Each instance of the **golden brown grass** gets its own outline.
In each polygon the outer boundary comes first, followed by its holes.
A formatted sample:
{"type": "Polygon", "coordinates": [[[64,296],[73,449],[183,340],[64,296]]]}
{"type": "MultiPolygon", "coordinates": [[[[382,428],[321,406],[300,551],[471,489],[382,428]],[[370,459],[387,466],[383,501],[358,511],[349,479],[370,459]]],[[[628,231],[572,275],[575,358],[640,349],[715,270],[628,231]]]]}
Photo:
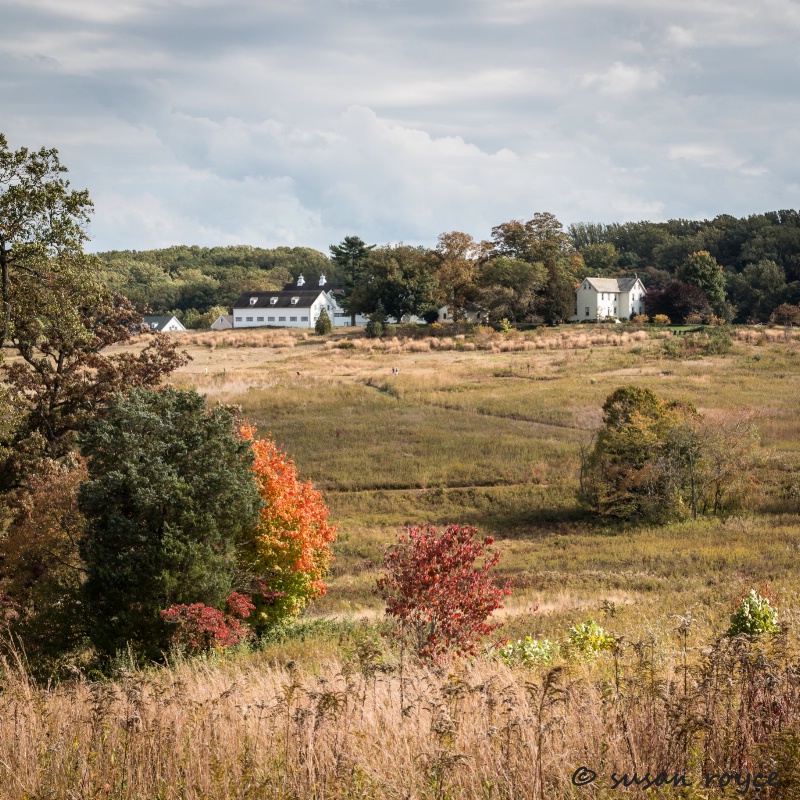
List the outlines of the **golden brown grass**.
{"type": "MultiPolygon", "coordinates": [[[[321,488],[340,532],[327,594],[316,602],[301,634],[276,641],[257,653],[142,671],[127,667],[109,681],[79,677],[50,688],[35,687],[11,654],[0,669],[0,800],[94,798],[421,798],[478,800],[617,797],[610,784],[611,771],[684,770],[696,784],[692,791],[647,790],[654,797],[716,798],[699,784],[701,772],[755,768],[771,759],[787,779],[800,752],[794,719],[800,714],[796,628],[800,597],[800,347],[794,331],[741,329],[730,354],[676,360],[664,349],[673,332],[575,326],[519,336],[490,332],[374,341],[349,330],[324,339],[303,332],[269,331],[186,334],[177,337],[194,358],[171,381],[233,404],[294,455],[302,474],[321,488]],[[602,400],[623,382],[650,387],[668,399],[687,398],[708,414],[747,408],[758,410],[762,442],[756,503],[727,517],[652,526],[599,524],[575,507],[579,447],[600,424],[602,400]],[[531,672],[484,659],[440,671],[404,664],[375,641],[382,610],[372,592],[383,550],[405,523],[466,522],[496,535],[504,575],[515,578],[516,589],[505,612],[503,635],[563,639],[569,626],[593,616],[618,638],[618,649],[594,665],[565,662],[531,672]],[[768,579],[776,593],[784,635],[766,643],[717,641],[739,596],[768,579]],[[600,773],[596,784],[576,790],[569,777],[582,764],[600,773]],[[676,630],[689,615],[694,619],[684,640],[676,630]]],[[[769,800],[800,796],[785,786],[769,800]]]]}
{"type": "Polygon", "coordinates": [[[703,789],[703,774],[777,772],[786,786],[769,798],[794,798],[791,723],[800,712],[800,663],[784,635],[764,641],[717,639],[700,652],[690,626],[675,632],[677,647],[670,654],[648,639],[620,642],[596,663],[565,662],[552,668],[512,669],[488,659],[434,669],[399,662],[368,636],[356,637],[346,658],[324,662],[311,672],[284,658],[269,661],[269,654],[200,661],[147,672],[123,668],[113,681],[90,681],[82,677],[53,688],[37,688],[29,682],[19,660],[9,656],[0,663],[0,795],[4,800],[94,798],[150,798],[199,800],[349,798],[432,798],[548,800],[615,797],[611,774],[682,774],[696,788],[683,794],[650,794],[694,798],[731,796],[703,789]],[[583,765],[598,773],[597,782],[576,792],[570,778],[583,765]]]}

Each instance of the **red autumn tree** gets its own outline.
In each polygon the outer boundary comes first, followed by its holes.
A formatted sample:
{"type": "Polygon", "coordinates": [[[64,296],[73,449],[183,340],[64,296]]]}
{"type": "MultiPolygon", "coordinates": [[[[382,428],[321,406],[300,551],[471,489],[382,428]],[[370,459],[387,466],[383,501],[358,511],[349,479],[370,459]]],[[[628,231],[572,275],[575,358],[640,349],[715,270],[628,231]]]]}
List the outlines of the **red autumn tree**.
{"type": "Polygon", "coordinates": [[[214,648],[227,648],[238,644],[252,634],[251,630],[239,620],[248,618],[255,607],[247,595],[231,592],[226,600],[227,613],[202,603],[184,604],[175,605],[161,612],[162,619],[177,626],[171,642],[190,653],[208,650],[214,648]]]}
{"type": "Polygon", "coordinates": [[[476,527],[451,524],[440,534],[433,525],[408,527],[395,546],[386,551],[384,562],[387,573],[377,581],[376,593],[386,602],[386,613],[399,621],[392,633],[399,640],[410,643],[420,658],[427,660],[439,660],[450,655],[475,654],[480,638],[494,631],[501,623],[489,621],[493,611],[502,608],[503,597],[511,593],[510,582],[501,587],[496,586],[489,572],[499,563],[500,553],[487,550],[494,542],[492,537],[478,538],[476,527]]]}
{"type": "Polygon", "coordinates": [[[328,523],[329,512],[319,491],[315,490],[310,482],[302,482],[293,461],[272,440],[255,438],[255,428],[243,424],[239,430],[243,438],[251,440],[254,454],[252,469],[263,503],[260,522],[250,535],[246,548],[245,567],[254,576],[253,599],[256,610],[250,622],[256,631],[262,632],[279,620],[297,614],[312,600],[326,591],[325,579],[332,557],[331,547],[336,535],[336,528],[328,523]]]}

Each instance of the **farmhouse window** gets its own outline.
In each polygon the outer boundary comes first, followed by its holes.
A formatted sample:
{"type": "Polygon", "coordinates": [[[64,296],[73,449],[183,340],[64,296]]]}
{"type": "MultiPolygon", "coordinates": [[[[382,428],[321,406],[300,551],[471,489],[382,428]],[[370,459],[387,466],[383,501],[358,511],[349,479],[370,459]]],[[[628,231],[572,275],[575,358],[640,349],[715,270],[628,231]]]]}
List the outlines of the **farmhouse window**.
{"type": "Polygon", "coordinates": [[[585,316],[588,317],[590,316],[590,309],[589,307],[585,307],[585,316]]]}
{"type": "Polygon", "coordinates": [[[257,303],[258,298],[256,297],[250,297],[250,305],[253,306],[257,303]]]}
{"type": "Polygon", "coordinates": [[[271,316],[267,318],[268,323],[269,322],[273,322],[275,321],[275,317],[273,316],[271,316]]]}
{"type": "Polygon", "coordinates": [[[295,322],[297,321],[297,317],[295,316],[291,316],[290,319],[291,322],[295,322]]]}
{"type": "Polygon", "coordinates": [[[302,318],[301,316],[301,321],[306,322],[308,322],[308,318],[307,316],[303,316],[302,318]]]}
{"type": "Polygon", "coordinates": [[[292,297],[291,299],[291,303],[292,305],[296,305],[299,301],[299,297],[292,297]]]}
{"type": "Polygon", "coordinates": [[[263,316],[260,316],[256,318],[258,322],[262,322],[264,321],[264,317],[263,316]]]}
{"type": "Polygon", "coordinates": [[[279,322],[284,322],[286,321],[286,317],[284,316],[280,317],[278,319],[279,322]]]}
{"type": "Polygon", "coordinates": [[[240,322],[242,321],[242,317],[238,316],[234,318],[236,322],[240,322]]]}
{"type": "Polygon", "coordinates": [[[270,304],[273,305],[277,304],[278,300],[278,298],[276,297],[271,297],[270,300],[270,304]]]}
{"type": "Polygon", "coordinates": [[[247,322],[251,322],[253,321],[253,317],[252,316],[249,316],[245,318],[247,322]]]}

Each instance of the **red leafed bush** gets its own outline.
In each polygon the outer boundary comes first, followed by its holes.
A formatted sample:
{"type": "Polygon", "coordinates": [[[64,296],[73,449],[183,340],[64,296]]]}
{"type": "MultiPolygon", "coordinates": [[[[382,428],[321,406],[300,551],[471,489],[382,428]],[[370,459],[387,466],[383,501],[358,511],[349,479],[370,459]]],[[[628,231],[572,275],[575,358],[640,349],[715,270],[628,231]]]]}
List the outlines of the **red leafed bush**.
{"type": "Polygon", "coordinates": [[[499,552],[487,550],[494,542],[492,537],[478,538],[476,527],[451,524],[441,534],[431,525],[408,527],[395,546],[387,550],[384,560],[386,574],[377,581],[376,593],[386,602],[386,613],[399,621],[391,633],[401,641],[410,643],[420,658],[427,660],[439,660],[448,656],[475,654],[480,638],[498,628],[501,623],[488,621],[493,612],[502,607],[503,597],[511,593],[511,582],[502,587],[495,585],[489,573],[499,562],[499,552]]]}
{"type": "Polygon", "coordinates": [[[226,599],[228,613],[201,603],[175,605],[160,612],[164,620],[177,626],[172,638],[172,644],[190,653],[209,650],[213,648],[227,648],[238,644],[251,635],[251,630],[239,620],[247,618],[255,607],[247,595],[232,592],[226,599]]]}

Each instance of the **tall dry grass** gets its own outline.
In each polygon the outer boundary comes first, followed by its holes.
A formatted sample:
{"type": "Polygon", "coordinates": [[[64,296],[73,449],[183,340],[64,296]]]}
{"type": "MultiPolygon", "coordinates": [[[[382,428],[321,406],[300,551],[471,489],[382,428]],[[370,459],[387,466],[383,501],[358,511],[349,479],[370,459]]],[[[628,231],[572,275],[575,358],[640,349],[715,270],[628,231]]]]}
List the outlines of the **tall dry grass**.
{"type": "MultiPolygon", "coordinates": [[[[599,331],[588,333],[578,329],[545,333],[529,336],[516,332],[505,334],[486,328],[479,328],[469,341],[465,335],[447,336],[410,337],[394,336],[377,339],[358,337],[349,339],[346,346],[361,352],[394,355],[405,353],[423,353],[451,351],[486,351],[494,353],[560,350],[579,350],[597,347],[623,347],[642,343],[651,339],[650,335],[644,331],[614,333],[599,331]]],[[[325,347],[330,350],[342,347],[342,341],[327,341],[325,347]]],[[[669,331],[660,331],[658,337],[671,335],[669,331]]]]}
{"type": "MultiPolygon", "coordinates": [[[[168,335],[182,347],[191,346],[206,348],[211,350],[229,348],[292,348],[300,341],[304,341],[310,337],[311,333],[306,331],[291,331],[287,329],[251,329],[214,332],[173,332],[168,335]]],[[[129,346],[136,346],[145,345],[151,341],[153,334],[146,333],[132,336],[128,342],[129,346]]]]}
{"type": "MultiPolygon", "coordinates": [[[[0,795],[5,800],[36,798],[176,798],[232,800],[238,798],[430,798],[549,800],[612,797],[611,772],[684,774],[700,791],[652,796],[715,797],[723,794],[701,788],[703,773],[777,771],[785,784],[790,783],[800,704],[800,661],[788,652],[786,637],[767,642],[721,638],[697,655],[687,626],[685,658],[666,662],[648,641],[620,646],[599,665],[574,664],[536,671],[513,670],[488,659],[440,670],[398,664],[366,637],[347,660],[325,664],[315,675],[290,662],[278,666],[252,655],[216,664],[197,662],[151,671],[123,670],[114,681],[77,680],[51,688],[37,688],[28,679],[19,659],[6,657],[0,670],[0,795]],[[598,773],[597,781],[576,792],[570,777],[583,765],[598,773]]],[[[787,785],[769,798],[797,798],[796,789],[787,785]]]]}

